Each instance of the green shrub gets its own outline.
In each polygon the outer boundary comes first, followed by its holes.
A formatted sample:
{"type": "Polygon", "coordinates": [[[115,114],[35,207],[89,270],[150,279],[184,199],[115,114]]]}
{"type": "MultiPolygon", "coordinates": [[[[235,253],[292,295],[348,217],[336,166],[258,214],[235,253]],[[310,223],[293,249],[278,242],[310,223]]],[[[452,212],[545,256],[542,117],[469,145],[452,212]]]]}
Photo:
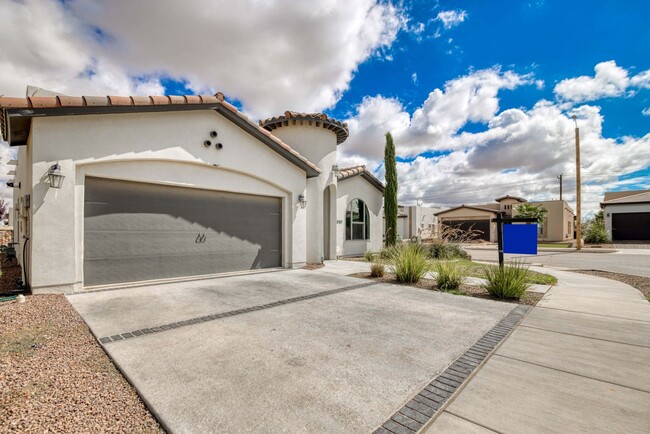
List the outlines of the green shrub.
{"type": "Polygon", "coordinates": [[[531,278],[528,266],[521,262],[516,261],[502,267],[488,266],[483,268],[484,277],[488,281],[485,287],[490,294],[500,299],[517,299],[521,298],[529,287],[531,278]]]}
{"type": "Polygon", "coordinates": [[[428,249],[429,256],[433,259],[439,260],[456,259],[462,259],[471,260],[471,256],[459,245],[454,243],[444,242],[437,241],[429,245],[428,249]]]}
{"type": "Polygon", "coordinates": [[[437,274],[436,279],[436,287],[442,291],[457,291],[460,287],[465,279],[466,272],[466,268],[454,262],[440,261],[435,264],[435,270],[437,274]]]}
{"type": "Polygon", "coordinates": [[[376,254],[373,252],[369,250],[365,252],[363,256],[365,261],[370,262],[372,262],[375,258],[376,254]]]}
{"type": "Polygon", "coordinates": [[[376,261],[371,264],[371,277],[383,277],[385,273],[385,267],[384,263],[380,261],[376,261]]]}
{"type": "Polygon", "coordinates": [[[595,244],[606,243],[610,241],[608,232],[607,232],[604,221],[600,219],[595,218],[587,227],[585,233],[585,243],[595,244]]]}
{"type": "Polygon", "coordinates": [[[415,283],[422,279],[429,270],[430,266],[427,253],[421,244],[404,244],[402,245],[393,247],[389,249],[388,255],[390,263],[389,268],[395,274],[398,281],[406,283],[415,283]]]}

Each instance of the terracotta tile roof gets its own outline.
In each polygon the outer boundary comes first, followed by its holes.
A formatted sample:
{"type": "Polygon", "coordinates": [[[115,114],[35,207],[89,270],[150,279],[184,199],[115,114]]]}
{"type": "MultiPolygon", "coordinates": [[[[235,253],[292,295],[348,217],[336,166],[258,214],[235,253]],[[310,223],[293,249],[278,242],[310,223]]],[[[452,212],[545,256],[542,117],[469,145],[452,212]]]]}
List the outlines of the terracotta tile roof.
{"type": "Polygon", "coordinates": [[[383,193],[385,191],[385,187],[383,183],[378,179],[369,171],[367,170],[365,165],[360,165],[351,167],[340,169],[336,179],[339,181],[343,181],[352,177],[360,175],[383,193]]]}
{"type": "Polygon", "coordinates": [[[650,190],[643,190],[641,191],[636,191],[628,192],[631,194],[616,197],[612,199],[602,202],[603,205],[616,204],[622,204],[645,203],[650,203],[650,190]]]}
{"type": "Polygon", "coordinates": [[[337,137],[337,144],[341,144],[348,138],[349,134],[348,125],[344,123],[329,117],[322,113],[304,113],[292,111],[286,111],[282,116],[272,117],[260,121],[259,125],[267,130],[271,131],[284,126],[295,125],[299,124],[303,126],[306,121],[309,126],[321,127],[333,131],[337,137]]]}
{"type": "MultiPolygon", "coordinates": [[[[214,95],[155,96],[34,96],[25,98],[5,97],[0,97],[0,121],[3,140],[10,141],[9,133],[8,110],[26,110],[30,111],[38,109],[49,110],[71,108],[89,110],[93,108],[113,108],[117,110],[130,108],[129,112],[136,112],[143,109],[159,106],[163,109],[175,110],[172,106],[186,107],[193,106],[205,106],[205,108],[222,107],[266,137],[285,152],[289,154],[310,168],[312,175],[320,173],[320,169],[288,145],[251,120],[224,99],[223,93],[219,92],[214,95]]],[[[24,118],[29,119],[30,113],[24,114],[24,118]]],[[[81,110],[73,114],[82,114],[81,110]]]]}
{"type": "Polygon", "coordinates": [[[527,202],[527,200],[523,198],[514,196],[506,195],[495,199],[496,202],[499,202],[506,199],[514,199],[522,203],[527,202]]]}

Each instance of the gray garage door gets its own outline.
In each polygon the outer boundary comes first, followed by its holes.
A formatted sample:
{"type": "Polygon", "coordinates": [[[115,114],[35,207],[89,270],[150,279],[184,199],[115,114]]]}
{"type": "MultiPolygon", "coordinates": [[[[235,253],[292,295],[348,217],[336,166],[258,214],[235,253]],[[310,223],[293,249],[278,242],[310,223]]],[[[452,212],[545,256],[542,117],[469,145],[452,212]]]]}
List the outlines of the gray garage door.
{"type": "Polygon", "coordinates": [[[85,183],[84,236],[84,281],[86,286],[218,273],[281,266],[281,198],[259,196],[93,178],[87,178],[85,183]]]}
{"type": "Polygon", "coordinates": [[[614,240],[650,240],[650,213],[646,212],[647,213],[616,213],[612,214],[612,232],[614,240]]]}
{"type": "Polygon", "coordinates": [[[480,240],[490,241],[490,220],[446,220],[442,222],[444,225],[459,229],[467,232],[472,231],[473,239],[480,240]]]}

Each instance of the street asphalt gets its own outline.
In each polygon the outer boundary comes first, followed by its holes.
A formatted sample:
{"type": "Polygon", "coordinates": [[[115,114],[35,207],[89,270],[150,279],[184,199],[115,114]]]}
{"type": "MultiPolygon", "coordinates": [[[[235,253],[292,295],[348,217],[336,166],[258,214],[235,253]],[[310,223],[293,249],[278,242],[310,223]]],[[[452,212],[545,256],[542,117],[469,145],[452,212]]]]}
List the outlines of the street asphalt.
{"type": "MultiPolygon", "coordinates": [[[[540,250],[538,255],[505,255],[506,260],[520,259],[532,264],[538,264],[546,266],[570,269],[598,270],[650,277],[650,249],[622,249],[614,253],[579,252],[572,250],[565,252],[549,252],[540,250]]],[[[483,261],[498,261],[498,255],[496,247],[491,249],[477,249],[469,248],[468,250],[474,260],[483,261]]]]}

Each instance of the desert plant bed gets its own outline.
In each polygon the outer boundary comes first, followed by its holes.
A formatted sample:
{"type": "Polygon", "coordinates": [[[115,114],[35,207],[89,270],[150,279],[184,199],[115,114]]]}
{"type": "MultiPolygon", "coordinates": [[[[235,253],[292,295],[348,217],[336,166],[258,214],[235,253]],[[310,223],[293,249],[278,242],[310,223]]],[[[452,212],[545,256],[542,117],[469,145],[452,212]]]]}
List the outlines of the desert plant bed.
{"type": "MultiPolygon", "coordinates": [[[[537,272],[533,271],[529,271],[530,275],[529,283],[533,284],[552,285],[557,284],[557,278],[551,275],[537,272]]],[[[464,264],[467,268],[467,276],[480,278],[484,278],[484,267],[498,267],[498,265],[490,265],[482,264],[474,262],[464,262],[464,264]]]]}
{"type": "Polygon", "coordinates": [[[0,432],[33,433],[56,432],[102,432],[159,433],[164,432],[139,398],[136,392],[115,367],[94,338],[87,327],[63,295],[38,295],[28,296],[25,303],[9,302],[0,303],[0,432]]]}
{"type": "Polygon", "coordinates": [[[351,274],[350,276],[360,278],[369,279],[377,282],[395,284],[440,292],[446,292],[452,294],[464,296],[468,296],[518,304],[532,305],[533,306],[542,298],[543,294],[534,292],[527,292],[518,300],[514,299],[510,300],[502,300],[490,295],[486,289],[480,286],[466,284],[462,284],[459,290],[453,291],[444,291],[440,290],[436,287],[436,283],[434,279],[424,278],[415,283],[405,283],[399,282],[394,273],[385,273],[383,277],[372,277],[369,272],[351,274]]]}

